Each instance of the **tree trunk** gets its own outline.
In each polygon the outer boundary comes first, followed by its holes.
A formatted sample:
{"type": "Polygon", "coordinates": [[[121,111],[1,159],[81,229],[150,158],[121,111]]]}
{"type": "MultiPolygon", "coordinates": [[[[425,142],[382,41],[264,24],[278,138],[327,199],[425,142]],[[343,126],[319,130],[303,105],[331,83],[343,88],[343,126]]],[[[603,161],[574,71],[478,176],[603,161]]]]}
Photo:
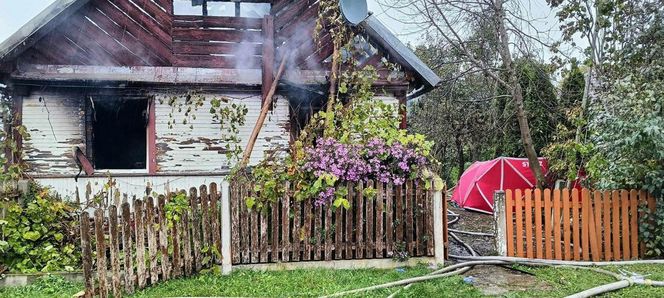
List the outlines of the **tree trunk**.
{"type": "Polygon", "coordinates": [[[522,142],[527,157],[529,162],[529,166],[532,172],[534,173],[537,180],[537,187],[542,189],[545,185],[545,178],[543,174],[541,166],[540,166],[537,154],[534,148],[523,100],[523,95],[520,83],[514,79],[514,85],[513,97],[515,102],[517,119],[519,124],[522,142]]]}
{"type": "Polygon", "coordinates": [[[510,50],[510,42],[505,24],[506,20],[505,11],[503,5],[503,0],[495,0],[496,18],[496,23],[500,41],[498,48],[505,67],[509,76],[508,83],[512,86],[507,86],[510,90],[515,104],[517,120],[519,125],[522,142],[529,164],[530,169],[534,173],[537,180],[536,186],[542,188],[545,183],[545,179],[533,143],[523,99],[523,91],[512,62],[512,58],[510,50]]]}
{"type": "Polygon", "coordinates": [[[465,166],[465,160],[463,150],[463,144],[460,135],[456,135],[455,138],[455,146],[456,144],[459,172],[459,176],[463,173],[465,166]]]}

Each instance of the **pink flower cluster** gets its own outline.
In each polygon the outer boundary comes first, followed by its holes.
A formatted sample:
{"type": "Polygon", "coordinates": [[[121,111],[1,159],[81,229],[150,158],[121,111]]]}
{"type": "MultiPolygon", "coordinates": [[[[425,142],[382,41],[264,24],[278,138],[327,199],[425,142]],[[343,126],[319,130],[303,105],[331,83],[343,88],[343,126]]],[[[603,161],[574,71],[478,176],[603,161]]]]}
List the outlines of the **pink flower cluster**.
{"type": "MultiPolygon", "coordinates": [[[[375,180],[385,183],[393,183],[397,185],[403,185],[408,178],[415,178],[420,169],[426,165],[427,159],[414,149],[397,142],[389,145],[381,139],[375,138],[366,143],[352,144],[343,144],[332,138],[317,139],[316,147],[305,149],[306,156],[303,167],[304,171],[310,172],[316,177],[320,177],[326,174],[331,174],[337,177],[339,182],[353,182],[375,180]]],[[[316,201],[316,205],[324,205],[334,200],[335,188],[330,187],[320,192],[316,201]]]]}

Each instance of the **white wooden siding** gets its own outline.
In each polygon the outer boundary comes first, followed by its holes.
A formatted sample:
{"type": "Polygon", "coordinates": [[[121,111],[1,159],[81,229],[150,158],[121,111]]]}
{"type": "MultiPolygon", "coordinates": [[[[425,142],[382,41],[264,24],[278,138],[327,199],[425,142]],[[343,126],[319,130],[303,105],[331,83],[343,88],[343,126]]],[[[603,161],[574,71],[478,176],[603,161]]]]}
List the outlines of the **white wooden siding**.
{"type": "MultiPolygon", "coordinates": [[[[208,185],[213,182],[219,184],[226,179],[224,175],[212,176],[143,176],[133,177],[119,176],[113,177],[115,183],[115,188],[122,194],[127,194],[130,199],[133,195],[141,199],[145,194],[146,186],[150,185],[153,192],[160,194],[164,194],[169,190],[173,192],[179,190],[188,190],[192,187],[198,187],[203,184],[208,185]]],[[[81,201],[85,202],[87,186],[89,184],[92,195],[100,193],[109,179],[103,175],[92,177],[80,177],[77,182],[72,178],[40,178],[34,179],[42,185],[47,186],[54,192],[60,195],[65,199],[75,201],[77,191],[81,201]]]]}
{"type": "Polygon", "coordinates": [[[84,103],[81,98],[75,95],[66,93],[40,92],[34,92],[30,95],[23,98],[23,122],[30,134],[30,138],[23,142],[25,157],[25,161],[29,168],[28,172],[34,174],[76,174],[79,170],[73,158],[73,148],[78,145],[85,152],[84,103]]]}
{"type": "MultiPolygon", "coordinates": [[[[245,124],[239,127],[240,147],[245,148],[261,109],[261,99],[259,94],[205,94],[206,100],[203,106],[198,108],[195,119],[183,125],[184,111],[179,112],[168,104],[169,95],[158,95],[157,99],[156,112],[157,156],[158,172],[210,172],[228,169],[227,159],[223,149],[226,144],[220,138],[222,133],[219,121],[212,119],[213,115],[209,113],[212,98],[223,96],[231,100],[221,105],[244,104],[248,110],[245,120],[245,124]],[[171,119],[175,120],[173,127],[169,128],[168,123],[171,119]]],[[[289,144],[290,135],[288,107],[284,98],[279,98],[275,107],[268,116],[257,140],[251,157],[250,164],[255,164],[261,161],[264,156],[273,150],[285,150],[289,144]]],[[[185,98],[178,98],[180,102],[185,98]]]]}

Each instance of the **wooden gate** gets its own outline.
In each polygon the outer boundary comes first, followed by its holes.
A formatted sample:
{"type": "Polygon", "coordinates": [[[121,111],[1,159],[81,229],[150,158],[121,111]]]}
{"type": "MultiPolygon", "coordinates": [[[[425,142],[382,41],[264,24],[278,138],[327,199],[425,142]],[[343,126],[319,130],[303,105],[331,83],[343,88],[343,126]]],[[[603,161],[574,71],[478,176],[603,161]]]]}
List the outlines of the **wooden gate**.
{"type": "Polygon", "coordinates": [[[496,214],[499,227],[497,238],[499,250],[504,250],[503,254],[508,256],[545,259],[597,261],[611,261],[636,259],[643,255],[643,249],[639,243],[638,230],[640,205],[655,209],[655,199],[642,191],[628,190],[599,191],[558,189],[553,190],[547,189],[546,190],[506,190],[503,199],[497,192],[496,199],[496,208],[503,211],[496,214]],[[504,227],[504,233],[500,232],[500,227],[504,227]]]}

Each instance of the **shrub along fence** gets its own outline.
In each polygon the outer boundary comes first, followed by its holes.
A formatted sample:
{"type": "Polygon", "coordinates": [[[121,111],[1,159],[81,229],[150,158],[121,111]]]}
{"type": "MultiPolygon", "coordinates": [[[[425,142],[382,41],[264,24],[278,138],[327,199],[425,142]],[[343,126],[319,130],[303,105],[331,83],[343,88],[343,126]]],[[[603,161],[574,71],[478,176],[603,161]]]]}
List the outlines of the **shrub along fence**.
{"type": "Polygon", "coordinates": [[[412,256],[435,256],[438,263],[443,263],[446,228],[445,222],[446,206],[441,193],[424,190],[422,182],[408,181],[403,187],[370,182],[366,184],[349,185],[349,201],[353,205],[347,210],[341,208],[333,211],[330,206],[320,207],[312,206],[312,201],[298,202],[286,197],[259,212],[247,210],[245,200],[254,189],[248,184],[213,183],[190,189],[188,194],[182,192],[124,202],[118,207],[114,205],[94,209],[92,218],[89,210],[81,213],[81,235],[83,266],[87,296],[117,297],[165,280],[196,274],[202,270],[221,263],[222,273],[229,273],[232,265],[264,263],[333,260],[350,260],[412,256]],[[364,198],[362,188],[376,184],[377,196],[364,198]]]}
{"type": "Polygon", "coordinates": [[[644,192],[635,190],[591,191],[587,189],[578,190],[558,189],[533,190],[508,190],[496,193],[494,197],[497,228],[497,247],[501,255],[519,257],[559,260],[612,261],[636,259],[643,256],[643,249],[639,243],[638,229],[640,212],[639,206],[655,209],[655,199],[644,192]]]}

